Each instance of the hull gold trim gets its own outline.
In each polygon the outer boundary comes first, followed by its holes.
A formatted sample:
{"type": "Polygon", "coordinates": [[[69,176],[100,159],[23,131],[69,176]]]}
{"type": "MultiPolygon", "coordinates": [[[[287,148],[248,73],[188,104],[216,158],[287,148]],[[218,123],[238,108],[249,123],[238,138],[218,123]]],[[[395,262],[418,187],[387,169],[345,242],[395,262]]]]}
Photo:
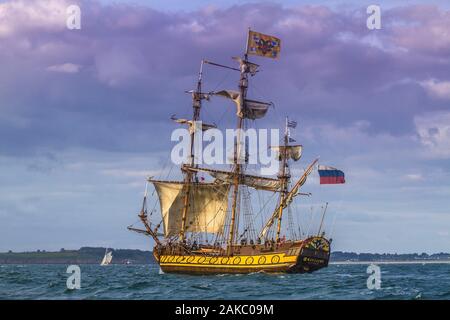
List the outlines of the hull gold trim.
{"type": "Polygon", "coordinates": [[[170,273],[209,274],[236,273],[271,272],[291,272],[296,273],[311,272],[327,266],[329,257],[329,243],[326,239],[315,237],[302,242],[294,244],[277,252],[244,254],[237,254],[230,256],[225,255],[191,254],[162,254],[160,255],[155,252],[155,256],[163,272],[170,273]],[[324,244],[320,248],[313,247],[310,245],[319,241],[324,244]]]}

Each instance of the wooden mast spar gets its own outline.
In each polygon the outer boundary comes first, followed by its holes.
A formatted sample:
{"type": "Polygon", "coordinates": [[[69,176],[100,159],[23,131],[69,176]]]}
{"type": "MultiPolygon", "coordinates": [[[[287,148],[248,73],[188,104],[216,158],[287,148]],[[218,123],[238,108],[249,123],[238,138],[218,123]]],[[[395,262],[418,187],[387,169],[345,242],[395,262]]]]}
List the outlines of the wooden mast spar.
{"type": "MultiPolygon", "coordinates": [[[[193,108],[193,116],[190,133],[190,167],[194,167],[195,163],[194,146],[195,141],[194,140],[196,128],[196,122],[199,120],[201,107],[201,102],[203,98],[203,95],[201,91],[202,79],[204,60],[201,61],[198,81],[196,91],[192,92],[193,108]]],[[[193,175],[196,174],[189,170],[183,170],[185,175],[185,185],[184,204],[182,216],[182,222],[179,237],[181,241],[185,240],[186,221],[187,213],[189,209],[190,188],[193,180],[193,175]]]]}
{"type": "Polygon", "coordinates": [[[286,117],[285,131],[284,136],[284,145],[281,165],[280,169],[279,178],[281,181],[281,188],[280,203],[278,215],[278,220],[276,238],[276,243],[278,243],[280,239],[281,225],[282,218],[284,206],[282,204],[284,203],[287,192],[289,177],[286,170],[287,163],[288,149],[288,144],[289,140],[288,135],[288,118],[286,117]]]}
{"type": "MultiPolygon", "coordinates": [[[[240,161],[241,151],[241,132],[243,125],[244,117],[243,115],[238,115],[237,134],[234,150],[234,170],[233,193],[232,203],[231,218],[227,250],[227,255],[232,255],[235,235],[236,231],[236,222],[237,206],[239,199],[239,188],[241,172],[241,165],[240,161]]],[[[240,97],[240,104],[244,115],[246,111],[246,97],[248,85],[248,71],[247,67],[248,57],[248,44],[250,31],[247,35],[246,47],[244,55],[244,59],[240,69],[240,79],[239,83],[240,97]]]]}

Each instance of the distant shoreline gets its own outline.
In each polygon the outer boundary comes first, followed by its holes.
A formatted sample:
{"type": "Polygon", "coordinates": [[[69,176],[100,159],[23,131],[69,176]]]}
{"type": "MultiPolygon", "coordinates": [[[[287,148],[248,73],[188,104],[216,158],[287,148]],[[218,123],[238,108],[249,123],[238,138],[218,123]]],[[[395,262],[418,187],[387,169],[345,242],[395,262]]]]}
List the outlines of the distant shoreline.
{"type": "MultiPolygon", "coordinates": [[[[30,252],[16,252],[0,253],[0,265],[13,264],[25,265],[32,264],[70,264],[99,265],[104,256],[106,248],[83,247],[78,250],[68,250],[62,249],[57,252],[38,251],[30,252]]],[[[151,251],[147,251],[127,249],[112,249],[113,255],[112,264],[149,264],[155,262],[151,251]]]]}
{"type": "MultiPolygon", "coordinates": [[[[29,252],[14,252],[0,253],[0,265],[13,264],[23,265],[34,264],[73,264],[96,265],[100,263],[105,253],[106,248],[98,247],[83,247],[77,250],[68,250],[62,249],[56,252],[39,251],[29,252]]],[[[415,253],[411,254],[390,254],[360,253],[335,251],[331,253],[330,264],[339,265],[399,264],[450,264],[450,253],[437,253],[429,255],[425,253],[419,254],[415,253]]],[[[130,264],[139,265],[154,264],[155,260],[151,251],[147,251],[128,249],[110,249],[113,254],[112,264],[118,265],[123,264],[130,264]]]]}

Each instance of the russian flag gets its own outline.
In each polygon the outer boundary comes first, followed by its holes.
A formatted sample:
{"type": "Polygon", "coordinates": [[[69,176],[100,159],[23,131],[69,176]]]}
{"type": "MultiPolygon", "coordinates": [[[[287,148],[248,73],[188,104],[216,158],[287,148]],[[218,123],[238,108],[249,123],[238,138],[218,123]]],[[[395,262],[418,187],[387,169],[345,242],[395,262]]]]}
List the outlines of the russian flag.
{"type": "Polygon", "coordinates": [[[341,184],[345,183],[345,176],[343,171],[337,169],[332,167],[319,165],[318,170],[320,178],[320,184],[341,184]]]}

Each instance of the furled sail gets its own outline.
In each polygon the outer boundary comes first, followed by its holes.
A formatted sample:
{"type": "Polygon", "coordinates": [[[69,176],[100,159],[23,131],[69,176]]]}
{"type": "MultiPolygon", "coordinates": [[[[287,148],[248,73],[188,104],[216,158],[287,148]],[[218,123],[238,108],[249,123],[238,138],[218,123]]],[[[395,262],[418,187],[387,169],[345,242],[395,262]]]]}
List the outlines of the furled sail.
{"type": "Polygon", "coordinates": [[[302,187],[306,181],[307,180],[307,176],[309,175],[311,171],[310,171],[305,175],[303,175],[299,181],[294,187],[287,195],[283,204],[282,203],[283,208],[285,208],[293,202],[294,197],[298,195],[300,187],[302,187]]]}
{"type": "Polygon", "coordinates": [[[265,116],[271,103],[269,103],[253,100],[245,99],[245,108],[242,108],[242,101],[240,93],[236,91],[230,90],[223,90],[213,93],[217,95],[225,97],[234,101],[237,107],[237,115],[242,118],[246,118],[252,120],[259,119],[265,116]]]}
{"type": "MultiPolygon", "coordinates": [[[[222,230],[224,225],[228,203],[228,198],[229,184],[195,183],[190,185],[190,203],[186,217],[186,228],[185,232],[199,232],[216,233],[222,230]]],[[[185,183],[179,182],[175,182],[148,180],[153,183],[158,194],[164,226],[164,233],[165,237],[178,235],[181,231],[185,194],[184,189],[185,183]]]]}
{"type": "MultiPolygon", "coordinates": [[[[178,119],[174,117],[171,118],[171,119],[176,122],[180,124],[188,124],[190,133],[192,133],[196,131],[196,130],[200,130],[200,128],[195,127],[200,124],[200,122],[196,122],[191,120],[183,119],[178,119]]],[[[213,128],[217,128],[217,126],[215,124],[211,124],[201,123],[201,129],[203,131],[205,131],[213,128]]]]}
{"type": "MultiPolygon", "coordinates": [[[[282,182],[278,179],[264,177],[245,174],[240,175],[240,184],[246,185],[255,189],[275,192],[279,190],[282,182]]],[[[233,172],[224,171],[208,169],[204,168],[188,168],[188,170],[206,172],[216,179],[219,183],[233,183],[234,176],[233,172]]]]}
{"type": "Polygon", "coordinates": [[[240,65],[240,69],[242,73],[247,72],[251,74],[253,77],[258,71],[258,67],[260,66],[256,64],[242,59],[243,58],[237,57],[233,57],[234,60],[238,61],[239,65],[240,65]]]}
{"type": "Polygon", "coordinates": [[[254,100],[250,100],[246,99],[245,102],[246,107],[245,118],[252,119],[252,120],[259,119],[265,116],[266,113],[271,104],[270,103],[262,102],[254,100]]]}
{"type": "Polygon", "coordinates": [[[301,145],[295,145],[291,146],[276,146],[272,147],[277,153],[278,160],[281,161],[284,157],[285,153],[287,159],[291,159],[295,161],[297,161],[301,158],[302,154],[303,146],[301,145]]]}

